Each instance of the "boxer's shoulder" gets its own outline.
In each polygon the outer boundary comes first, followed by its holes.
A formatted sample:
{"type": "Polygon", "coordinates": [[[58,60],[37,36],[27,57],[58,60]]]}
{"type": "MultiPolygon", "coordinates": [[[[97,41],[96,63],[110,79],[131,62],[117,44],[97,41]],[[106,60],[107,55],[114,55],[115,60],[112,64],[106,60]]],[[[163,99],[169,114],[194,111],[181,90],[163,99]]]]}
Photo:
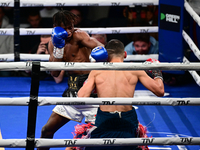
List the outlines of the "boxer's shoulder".
{"type": "Polygon", "coordinates": [[[78,28],[75,28],[74,31],[73,35],[74,34],[78,35],[81,34],[87,34],[87,32],[78,28]]]}
{"type": "Polygon", "coordinates": [[[87,32],[77,28],[77,29],[74,30],[73,35],[73,39],[80,40],[82,40],[86,38],[86,37],[90,37],[89,36],[87,32]]]}

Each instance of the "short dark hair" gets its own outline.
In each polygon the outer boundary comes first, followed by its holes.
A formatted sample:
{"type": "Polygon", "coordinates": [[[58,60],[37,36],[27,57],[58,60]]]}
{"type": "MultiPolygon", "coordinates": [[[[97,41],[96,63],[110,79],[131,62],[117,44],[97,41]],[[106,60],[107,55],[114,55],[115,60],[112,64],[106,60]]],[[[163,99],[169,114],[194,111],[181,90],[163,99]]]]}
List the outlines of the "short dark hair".
{"type": "Polygon", "coordinates": [[[107,43],[105,47],[107,50],[109,56],[112,57],[112,55],[116,55],[120,57],[123,57],[124,55],[123,56],[124,52],[124,45],[121,41],[116,39],[113,39],[111,40],[107,43]]]}
{"type": "Polygon", "coordinates": [[[33,8],[33,10],[32,8],[30,12],[29,10],[28,16],[37,16],[41,17],[40,13],[38,8],[33,8]]]}
{"type": "Polygon", "coordinates": [[[65,26],[71,25],[77,20],[78,16],[77,16],[71,12],[67,10],[62,10],[58,11],[58,12],[54,14],[53,18],[53,22],[54,26],[60,26],[62,22],[65,26]]]}
{"type": "Polygon", "coordinates": [[[147,43],[151,42],[150,41],[150,34],[148,33],[136,33],[132,35],[132,41],[134,42],[139,41],[143,41],[147,43]]]}

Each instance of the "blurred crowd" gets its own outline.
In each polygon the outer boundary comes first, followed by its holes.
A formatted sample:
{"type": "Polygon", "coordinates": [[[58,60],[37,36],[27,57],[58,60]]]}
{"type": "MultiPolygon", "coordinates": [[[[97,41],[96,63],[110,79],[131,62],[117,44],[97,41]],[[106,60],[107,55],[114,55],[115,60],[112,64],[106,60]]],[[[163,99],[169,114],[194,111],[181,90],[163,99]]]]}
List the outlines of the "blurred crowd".
{"type": "MultiPolygon", "coordinates": [[[[96,6],[78,7],[69,7],[20,7],[20,28],[52,28],[53,26],[52,16],[58,11],[62,9],[64,10],[68,10],[76,14],[79,18],[75,24],[75,27],[79,28],[102,27],[130,27],[153,26],[158,26],[158,6],[136,6],[132,7],[126,6],[104,6],[100,7],[96,6]]],[[[130,34],[113,34],[89,35],[98,39],[101,43],[108,41],[112,39],[118,39],[123,42],[128,55],[145,54],[159,54],[159,50],[158,33],[134,33],[130,34]]],[[[47,42],[51,39],[51,35],[25,35],[20,37],[20,53],[39,54],[48,54],[47,42]]],[[[0,7],[0,28],[13,28],[14,20],[13,21],[14,11],[12,7],[0,7]]],[[[0,54],[14,53],[14,37],[7,35],[0,35],[0,54]]],[[[4,72],[0,71],[0,76],[30,76],[30,72],[25,72],[21,71],[15,72],[4,72]]],[[[174,83],[170,84],[173,77],[167,74],[166,76],[166,80],[169,84],[173,85],[174,83]]],[[[42,78],[45,78],[51,75],[46,72],[42,78]]]]}
{"type": "MultiPolygon", "coordinates": [[[[63,9],[69,10],[78,16],[79,18],[75,24],[75,27],[81,28],[90,27],[111,27],[144,26],[157,26],[158,18],[158,6],[148,6],[144,7],[140,6],[136,6],[132,8],[119,6],[115,7],[103,6],[105,7],[44,7],[20,7],[20,28],[53,28],[52,17],[58,10],[63,9]]],[[[20,53],[35,53],[35,47],[40,41],[40,35],[28,35],[24,36],[20,36],[20,53]]],[[[0,16],[1,28],[12,28],[14,23],[13,17],[14,11],[12,7],[0,7],[0,16]]],[[[109,42],[109,40],[115,38],[120,40],[126,45],[132,41],[134,34],[110,34],[106,37],[109,42]]],[[[1,47],[0,54],[14,53],[14,46],[9,44],[5,45],[4,43],[4,48],[1,47]]],[[[13,43],[13,40],[12,36],[5,36],[10,38],[5,40],[10,41],[6,43],[13,43]]],[[[150,35],[158,41],[158,34],[150,35]]],[[[3,38],[3,36],[0,37],[3,38]]]]}

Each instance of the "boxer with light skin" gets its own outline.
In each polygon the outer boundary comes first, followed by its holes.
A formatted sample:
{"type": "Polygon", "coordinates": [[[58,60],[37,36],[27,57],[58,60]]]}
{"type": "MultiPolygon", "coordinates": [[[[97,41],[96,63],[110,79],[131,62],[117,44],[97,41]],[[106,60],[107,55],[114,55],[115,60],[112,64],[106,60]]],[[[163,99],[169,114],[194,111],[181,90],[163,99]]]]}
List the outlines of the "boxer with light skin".
{"type": "MultiPolygon", "coordinates": [[[[145,71],[141,70],[137,71],[132,71],[110,70],[92,70],[89,75],[87,83],[82,86],[78,93],[78,97],[89,97],[89,96],[95,87],[99,98],[112,97],[124,97],[126,98],[133,97],[137,82],[140,81],[143,85],[157,96],[161,97],[164,96],[164,87],[162,75],[161,71],[157,70],[149,71],[152,75],[153,79],[147,75],[145,71]]],[[[138,126],[138,120],[136,112],[132,105],[100,105],[97,112],[95,123],[96,128],[91,133],[91,138],[131,138],[138,137],[136,133],[138,126]]],[[[114,39],[107,43],[106,47],[108,54],[108,61],[114,63],[123,63],[126,53],[124,50],[124,46],[122,42],[114,39]]],[[[105,147],[86,147],[85,150],[106,150],[110,149],[121,150],[133,150],[137,148],[133,146],[116,146],[118,147],[108,146],[109,147],[103,146],[105,147]]],[[[146,63],[159,63],[156,59],[148,59],[146,63]]]]}
{"type": "MultiPolygon", "coordinates": [[[[74,27],[74,22],[76,22],[77,16],[70,12],[66,10],[62,10],[58,12],[53,16],[53,27],[51,40],[49,43],[48,48],[50,55],[49,62],[90,62],[89,58],[92,49],[99,49],[94,51],[94,53],[98,52],[98,54],[93,56],[96,61],[107,61],[107,58],[98,57],[99,51],[107,51],[104,49],[104,45],[94,38],[90,37],[86,32],[74,27]]],[[[85,122],[93,118],[96,113],[98,107],[92,105],[88,106],[84,106],[84,107],[76,105],[72,106],[68,105],[57,105],[54,109],[47,123],[43,126],[41,134],[41,138],[53,138],[55,132],[64,125],[71,120],[76,121],[80,123],[85,116],[85,122]]],[[[68,71],[68,88],[64,92],[62,96],[65,97],[76,97],[79,89],[81,88],[84,82],[88,77],[89,71],[68,71]]],[[[54,77],[58,77],[61,71],[51,71],[51,75],[54,77]]],[[[47,150],[50,148],[38,148],[38,150],[47,150]]]]}
{"type": "MultiPolygon", "coordinates": [[[[133,97],[136,85],[139,80],[143,85],[157,96],[161,97],[164,96],[164,86],[163,81],[162,72],[158,70],[150,70],[146,71],[152,76],[150,78],[145,71],[130,71],[96,70],[92,70],[89,75],[87,81],[78,92],[78,97],[87,97],[95,90],[99,97],[133,97]]],[[[81,139],[90,138],[122,138],[147,137],[145,128],[139,122],[134,107],[131,105],[100,105],[96,115],[95,123],[79,125],[75,126],[74,138],[83,138],[81,139]]],[[[106,48],[108,55],[108,61],[115,63],[123,63],[124,58],[126,58],[127,54],[124,50],[124,46],[122,42],[118,40],[114,39],[107,43],[106,48]]],[[[106,150],[110,149],[119,150],[135,150],[136,146],[135,147],[125,146],[118,146],[112,147],[68,147],[64,150],[106,150]]],[[[155,59],[147,59],[145,63],[159,63],[159,61],[155,59]]],[[[139,145],[137,148],[141,150],[148,150],[150,149],[146,146],[139,145]]]]}

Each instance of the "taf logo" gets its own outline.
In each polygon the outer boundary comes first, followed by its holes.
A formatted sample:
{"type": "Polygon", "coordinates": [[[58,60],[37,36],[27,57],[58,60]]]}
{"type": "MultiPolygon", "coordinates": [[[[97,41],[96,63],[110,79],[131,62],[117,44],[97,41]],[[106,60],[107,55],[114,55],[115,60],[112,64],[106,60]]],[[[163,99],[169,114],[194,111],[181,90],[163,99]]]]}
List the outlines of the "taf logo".
{"type": "Polygon", "coordinates": [[[76,62],[65,62],[64,66],[70,67],[74,67],[75,63],[76,62]]]}
{"type": "Polygon", "coordinates": [[[65,145],[75,145],[77,141],[78,140],[65,140],[65,145]]]}
{"type": "Polygon", "coordinates": [[[116,139],[109,139],[107,140],[102,140],[104,141],[104,145],[110,145],[114,144],[116,139]]]}
{"type": "Polygon", "coordinates": [[[188,105],[190,102],[190,100],[186,101],[182,100],[177,100],[178,105],[188,105]]]}
{"type": "Polygon", "coordinates": [[[112,102],[108,101],[102,101],[102,105],[114,105],[115,103],[115,101],[110,101],[112,102]]]}
{"type": "Polygon", "coordinates": [[[162,4],[160,4],[160,29],[168,30],[173,31],[180,32],[180,28],[181,16],[181,8],[177,6],[168,5],[162,4]]]}
{"type": "Polygon", "coordinates": [[[181,139],[181,143],[192,143],[192,139],[194,138],[179,138],[181,139]]]}
{"type": "Polygon", "coordinates": [[[142,139],[143,143],[153,143],[154,139],[155,138],[145,138],[147,139],[142,139]]]}

